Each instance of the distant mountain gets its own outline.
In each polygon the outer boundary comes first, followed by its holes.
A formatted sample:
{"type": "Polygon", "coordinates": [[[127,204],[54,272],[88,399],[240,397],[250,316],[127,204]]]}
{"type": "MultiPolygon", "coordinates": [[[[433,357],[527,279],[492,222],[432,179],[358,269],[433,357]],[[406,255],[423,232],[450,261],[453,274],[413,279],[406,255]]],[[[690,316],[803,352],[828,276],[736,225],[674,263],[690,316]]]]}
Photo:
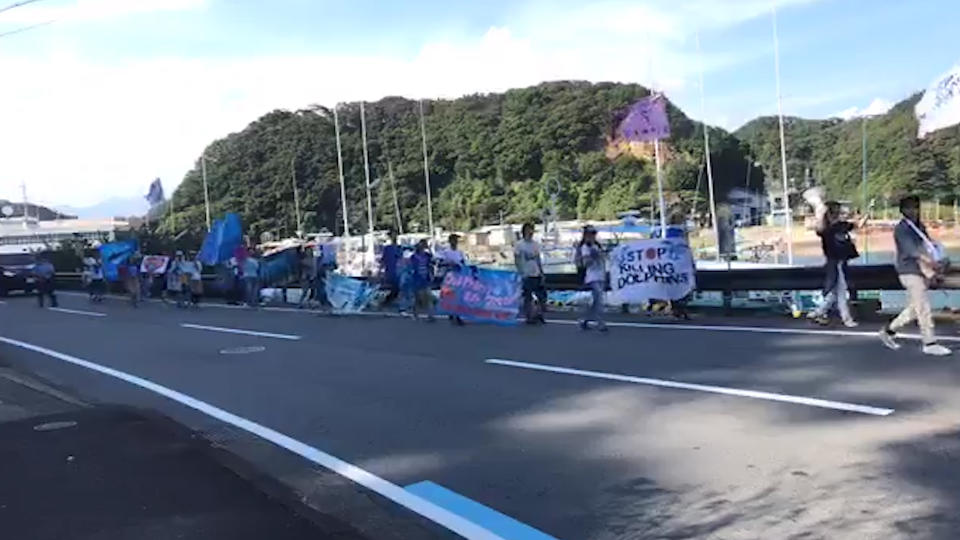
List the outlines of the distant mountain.
{"type": "MultiPolygon", "coordinates": [[[[44,206],[29,204],[26,205],[28,217],[37,217],[42,221],[50,221],[58,219],[76,219],[76,216],[64,211],[56,211],[44,206]]],[[[13,209],[13,213],[9,216],[0,213],[0,217],[23,217],[25,205],[21,203],[12,202],[4,199],[0,199],[0,210],[8,206],[13,209]]]]}
{"type": "MultiPolygon", "coordinates": [[[[952,127],[935,132],[922,139],[917,139],[918,123],[914,115],[914,108],[921,95],[917,94],[897,104],[884,114],[872,116],[866,120],[867,172],[867,199],[895,201],[898,197],[913,192],[927,199],[953,200],[960,188],[960,128],[952,127]]],[[[788,176],[792,187],[798,191],[809,185],[825,185],[829,197],[854,201],[859,205],[862,197],[864,122],[863,118],[814,120],[786,117],[785,124],[788,176]]],[[[782,182],[778,124],[776,117],[762,117],[753,120],[737,130],[734,135],[747,144],[765,172],[768,191],[782,194],[782,182]]]]}
{"type": "Polygon", "coordinates": [[[147,213],[148,205],[143,197],[133,196],[135,197],[113,197],[90,206],[81,207],[65,206],[58,206],[57,209],[62,212],[73,214],[81,218],[91,218],[138,217],[143,216],[147,213]]]}

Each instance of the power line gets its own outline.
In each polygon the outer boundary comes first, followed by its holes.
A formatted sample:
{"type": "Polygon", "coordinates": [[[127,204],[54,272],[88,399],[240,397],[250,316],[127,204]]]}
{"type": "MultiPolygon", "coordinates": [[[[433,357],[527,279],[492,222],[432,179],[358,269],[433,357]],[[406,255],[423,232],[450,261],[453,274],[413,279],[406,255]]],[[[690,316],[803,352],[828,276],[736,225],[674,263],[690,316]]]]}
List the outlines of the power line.
{"type": "Polygon", "coordinates": [[[21,0],[23,1],[16,2],[12,4],[2,8],[0,8],[0,13],[11,10],[15,8],[41,1],[42,0],[21,0]]]}
{"type": "Polygon", "coordinates": [[[24,32],[40,27],[46,26],[52,24],[57,21],[53,20],[47,21],[24,27],[19,28],[6,32],[0,33],[0,38],[6,37],[12,35],[24,32]]]}

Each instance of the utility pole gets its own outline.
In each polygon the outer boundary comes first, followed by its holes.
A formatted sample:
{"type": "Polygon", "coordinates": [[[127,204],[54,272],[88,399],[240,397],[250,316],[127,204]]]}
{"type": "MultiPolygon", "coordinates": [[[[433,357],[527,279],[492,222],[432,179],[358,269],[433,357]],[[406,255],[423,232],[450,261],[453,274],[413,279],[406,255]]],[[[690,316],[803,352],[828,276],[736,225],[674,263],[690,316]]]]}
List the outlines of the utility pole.
{"type": "Polygon", "coordinates": [[[773,32],[775,59],[776,89],[777,93],[780,147],[783,190],[783,196],[785,227],[787,246],[788,264],[793,266],[794,260],[792,230],[792,211],[789,198],[789,187],[786,152],[781,83],[780,57],[779,50],[779,41],[777,23],[776,7],[775,3],[771,5],[773,24],[773,32]]]}

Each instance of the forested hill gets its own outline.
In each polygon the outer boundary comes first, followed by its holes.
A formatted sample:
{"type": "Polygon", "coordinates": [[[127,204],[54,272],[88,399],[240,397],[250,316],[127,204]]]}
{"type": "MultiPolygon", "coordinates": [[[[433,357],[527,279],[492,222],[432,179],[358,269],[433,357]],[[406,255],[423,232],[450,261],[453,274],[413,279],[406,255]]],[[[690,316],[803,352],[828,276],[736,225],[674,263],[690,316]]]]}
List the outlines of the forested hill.
{"type": "MultiPolygon", "coordinates": [[[[613,218],[618,211],[649,208],[656,191],[652,145],[625,144],[614,137],[615,128],[628,105],[650,92],[638,85],[555,82],[502,93],[424,102],[435,219],[439,225],[459,229],[500,222],[539,218],[549,196],[548,187],[560,183],[559,212],[560,218],[613,218]]],[[[296,174],[305,231],[310,232],[325,228],[335,233],[342,230],[333,111],[317,106],[305,110],[270,112],[241,131],[214,142],[206,149],[208,180],[214,217],[229,211],[240,213],[251,233],[272,232],[283,236],[293,234],[295,222],[292,172],[296,174]]],[[[393,171],[401,221],[406,230],[426,230],[426,199],[417,101],[390,97],[365,105],[372,179],[383,178],[374,189],[374,210],[377,227],[393,226],[397,221],[389,170],[393,171]]],[[[699,184],[698,206],[703,205],[706,181],[702,174],[703,136],[700,126],[673,106],[668,107],[673,135],[664,145],[666,190],[673,214],[687,215],[699,184]]],[[[365,233],[367,218],[358,102],[338,108],[351,232],[365,233]]],[[[720,130],[710,131],[714,172],[721,197],[732,186],[743,186],[747,175],[748,151],[734,136],[720,130]]],[[[177,233],[201,231],[204,223],[203,192],[199,161],[174,194],[174,216],[163,218],[161,228],[177,233]]],[[[763,172],[756,168],[751,175],[753,185],[763,186],[763,172]]]]}
{"type": "MultiPolygon", "coordinates": [[[[947,128],[929,135],[923,140],[917,139],[918,124],[914,114],[914,108],[920,97],[919,93],[894,106],[888,113],[865,120],[867,147],[867,198],[877,200],[878,207],[884,199],[892,201],[907,193],[916,193],[929,200],[951,201],[960,191],[960,127],[947,128]]],[[[847,121],[838,119],[812,120],[785,118],[788,177],[798,191],[811,184],[824,185],[831,198],[852,200],[859,206],[862,199],[861,194],[864,119],[857,118],[847,121]]],[[[735,135],[748,145],[767,174],[768,189],[773,192],[782,192],[778,123],[776,117],[761,117],[750,122],[736,131],[735,135]]]]}

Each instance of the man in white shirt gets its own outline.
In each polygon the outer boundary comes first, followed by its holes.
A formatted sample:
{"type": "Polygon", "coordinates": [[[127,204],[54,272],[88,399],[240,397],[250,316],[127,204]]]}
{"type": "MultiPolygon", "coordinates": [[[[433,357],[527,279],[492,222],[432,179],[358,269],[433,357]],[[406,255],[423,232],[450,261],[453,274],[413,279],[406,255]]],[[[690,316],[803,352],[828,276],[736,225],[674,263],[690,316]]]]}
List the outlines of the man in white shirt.
{"type": "Polygon", "coordinates": [[[606,332],[608,328],[603,320],[604,296],[606,285],[606,255],[597,240],[597,232],[595,228],[589,225],[584,227],[582,240],[576,247],[575,261],[578,269],[584,271],[584,284],[591,290],[592,301],[585,311],[579,322],[581,329],[588,330],[590,321],[594,321],[601,332],[606,332]]]}
{"type": "Polygon", "coordinates": [[[544,283],[544,275],[542,267],[541,250],[539,243],[533,240],[534,224],[525,222],[521,230],[522,239],[517,243],[514,249],[515,265],[522,279],[523,295],[523,311],[528,324],[545,323],[543,312],[546,305],[547,295],[544,283]],[[534,310],[532,300],[535,295],[538,300],[539,307],[534,310]]]}

